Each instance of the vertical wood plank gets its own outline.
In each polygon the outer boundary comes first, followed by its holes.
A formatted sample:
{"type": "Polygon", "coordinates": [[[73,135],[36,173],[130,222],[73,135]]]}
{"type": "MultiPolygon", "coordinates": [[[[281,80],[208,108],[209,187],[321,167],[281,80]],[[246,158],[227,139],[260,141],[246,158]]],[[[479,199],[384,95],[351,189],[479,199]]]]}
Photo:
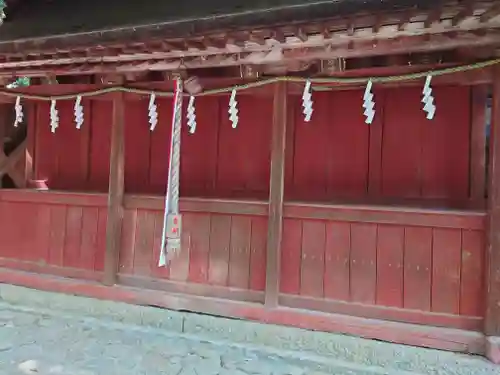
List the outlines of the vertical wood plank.
{"type": "Polygon", "coordinates": [[[251,246],[250,269],[250,290],[263,291],[265,290],[266,276],[266,257],[267,223],[267,219],[259,217],[252,218],[251,231],[251,246]]]}
{"type": "Polygon", "coordinates": [[[369,304],[375,304],[376,298],[376,289],[377,273],[376,269],[377,255],[377,225],[373,224],[369,224],[351,223],[351,257],[350,280],[350,286],[351,300],[354,302],[369,304]]]}
{"type": "Polygon", "coordinates": [[[105,260],[106,244],[106,240],[108,216],[108,209],[99,207],[98,212],[98,219],[97,242],[97,246],[95,256],[94,270],[98,271],[104,271],[105,260]]]}
{"type": "Polygon", "coordinates": [[[384,110],[384,121],[382,155],[382,193],[384,197],[407,198],[419,197],[421,190],[421,163],[422,141],[422,125],[429,125],[422,121],[426,121],[419,105],[410,106],[406,103],[421,103],[421,89],[415,88],[399,88],[387,90],[386,99],[387,106],[384,110]]]}
{"type": "MultiPolygon", "coordinates": [[[[173,108],[172,103],[172,98],[157,98],[157,105],[158,117],[162,119],[168,119],[165,121],[159,121],[155,129],[154,134],[151,138],[150,149],[151,154],[149,172],[149,179],[151,192],[158,194],[165,195],[168,178],[168,163],[170,155],[171,124],[172,112],[173,108]]],[[[182,164],[183,147],[181,147],[181,162],[182,164]]]]}
{"type": "Polygon", "coordinates": [[[373,122],[369,127],[369,146],[368,189],[368,195],[371,197],[379,197],[382,192],[382,153],[383,135],[384,115],[386,103],[385,99],[387,90],[377,90],[375,93],[378,109],[373,122]]]}
{"type": "Polygon", "coordinates": [[[163,212],[159,211],[154,213],[155,223],[154,241],[153,248],[153,255],[151,261],[151,265],[152,275],[157,278],[168,279],[170,276],[170,271],[169,267],[158,267],[161,250],[162,237],[163,231],[164,217],[163,212]]]}
{"type": "Polygon", "coordinates": [[[189,281],[193,282],[206,284],[208,281],[208,272],[210,248],[210,229],[211,225],[210,218],[211,220],[210,214],[193,214],[191,215],[190,242],[190,247],[189,251],[190,255],[189,268],[189,281]]]}
{"type": "MultiPolygon", "coordinates": [[[[89,172],[88,186],[92,191],[105,192],[109,191],[110,160],[111,148],[111,135],[113,119],[113,104],[111,101],[99,100],[92,100],[91,103],[92,108],[90,114],[90,120],[89,124],[91,135],[90,139],[89,172]]],[[[48,125],[42,124],[48,127],[48,125]]]]}
{"type": "MultiPolygon", "coordinates": [[[[17,204],[10,202],[0,201],[0,227],[2,231],[2,241],[0,241],[0,256],[7,258],[16,258],[16,247],[19,240],[19,227],[12,218],[19,213],[17,204]]],[[[51,225],[50,220],[40,227],[44,229],[50,234],[51,225]]],[[[51,255],[47,253],[47,257],[43,260],[49,260],[51,255]]]]}
{"type": "Polygon", "coordinates": [[[183,228],[181,236],[181,247],[182,251],[175,255],[169,264],[169,276],[172,280],[185,282],[188,280],[189,276],[190,253],[193,240],[193,234],[198,230],[195,226],[196,221],[193,218],[194,214],[183,214],[183,228]]]}
{"type": "Polygon", "coordinates": [[[437,312],[453,314],[459,314],[460,306],[460,278],[461,256],[461,231],[458,229],[448,229],[436,228],[433,230],[432,269],[432,299],[431,303],[432,311],[437,312]]]}
{"type": "MultiPolygon", "coordinates": [[[[36,253],[37,261],[48,263],[49,260],[50,250],[51,235],[50,231],[51,221],[51,206],[44,204],[40,204],[36,209],[36,225],[34,234],[36,239],[37,248],[36,253]]],[[[7,227],[3,223],[0,223],[3,231],[7,230],[7,227]]],[[[0,211],[4,208],[3,203],[0,207],[0,211]]]]}
{"type": "Polygon", "coordinates": [[[113,103],[113,114],[111,143],[110,166],[108,201],[108,210],[106,232],[106,247],[104,269],[104,284],[113,286],[116,282],[118,268],[123,215],[124,177],[125,162],[124,137],[124,124],[125,106],[123,94],[116,94],[113,103]]]}
{"type": "Polygon", "coordinates": [[[481,201],[485,200],[486,188],[486,106],[488,91],[488,86],[484,85],[480,85],[472,87],[472,118],[471,127],[470,174],[470,198],[476,201],[481,201]]]}
{"type": "MultiPolygon", "coordinates": [[[[221,112],[219,134],[219,143],[217,165],[217,192],[227,197],[239,197],[246,196],[250,193],[253,197],[265,199],[269,194],[269,168],[270,153],[269,140],[272,127],[270,123],[272,118],[272,103],[269,97],[244,95],[239,97],[238,104],[240,113],[252,113],[252,116],[241,116],[237,128],[233,130],[227,115],[227,98],[223,98],[225,102],[220,106],[221,112]],[[260,152],[256,153],[256,148],[260,148],[260,152]]],[[[277,83],[278,87],[285,83],[277,83]]]]}
{"type": "Polygon", "coordinates": [[[462,253],[461,276],[460,307],[460,314],[468,316],[483,316],[484,312],[484,298],[485,294],[483,277],[479,277],[484,274],[484,233],[481,231],[462,230],[462,253]]]}
{"type": "Polygon", "coordinates": [[[229,273],[229,280],[228,285],[235,288],[248,289],[250,276],[250,257],[251,235],[251,217],[245,216],[233,216],[231,230],[230,252],[229,273]]]}
{"type": "Polygon", "coordinates": [[[82,225],[83,211],[82,207],[69,206],[67,211],[66,224],[66,230],[63,260],[63,266],[68,267],[81,268],[81,247],[82,225]]]}
{"type": "Polygon", "coordinates": [[[154,236],[155,223],[154,219],[154,215],[152,211],[140,209],[137,213],[137,218],[135,230],[135,237],[133,255],[133,272],[135,275],[146,276],[150,276],[151,274],[150,266],[151,262],[151,257],[153,256],[154,236]]]}
{"type": "Polygon", "coordinates": [[[37,152],[35,160],[36,177],[37,179],[46,180],[49,187],[51,187],[56,176],[57,168],[57,159],[56,148],[54,147],[55,139],[54,135],[50,131],[50,120],[49,122],[50,104],[47,102],[38,102],[36,105],[36,117],[35,140],[37,152]]]}
{"type": "Polygon", "coordinates": [[[136,239],[137,225],[137,218],[138,214],[137,209],[127,209],[124,213],[121,244],[120,259],[120,273],[128,274],[132,274],[134,269],[134,255],[136,239]]]}
{"type": "Polygon", "coordinates": [[[323,284],[324,282],[324,260],[326,240],[326,231],[325,222],[319,221],[303,221],[302,232],[302,250],[300,292],[301,295],[313,297],[324,297],[324,292],[323,284]]]}
{"type": "Polygon", "coordinates": [[[324,296],[327,298],[348,301],[350,294],[350,254],[351,250],[350,223],[332,222],[328,222],[326,228],[326,244],[325,257],[324,296]]]}
{"type": "MultiPolygon", "coordinates": [[[[150,154],[152,134],[150,130],[147,116],[144,115],[148,113],[148,99],[141,99],[139,100],[132,100],[127,102],[125,110],[126,115],[124,128],[125,146],[126,151],[125,156],[125,169],[124,173],[125,185],[125,192],[139,194],[149,192],[150,154]]],[[[169,160],[162,157],[161,160],[169,160]]]]}
{"type": "Polygon", "coordinates": [[[209,275],[209,283],[216,285],[226,286],[228,279],[229,254],[230,238],[231,216],[225,215],[212,215],[211,220],[210,243],[209,275]]]}
{"type": "Polygon", "coordinates": [[[328,124],[327,120],[330,114],[328,103],[329,93],[323,92],[319,92],[314,94],[314,112],[310,122],[305,122],[300,104],[295,107],[294,124],[295,139],[293,164],[294,168],[293,173],[293,189],[292,199],[297,200],[306,200],[315,199],[320,200],[326,198],[327,188],[327,171],[329,162],[328,153],[329,148],[328,138],[324,135],[328,133],[328,124]]]}
{"type": "Polygon", "coordinates": [[[94,270],[95,259],[97,247],[98,218],[99,209],[95,207],[85,207],[83,210],[81,242],[81,256],[80,260],[82,268],[88,270],[94,270]]]}
{"type": "MultiPolygon", "coordinates": [[[[83,169],[87,158],[88,144],[84,143],[89,139],[84,134],[89,132],[88,126],[81,129],[76,129],[74,122],[74,101],[61,101],[57,103],[60,119],[60,123],[66,125],[59,127],[54,135],[57,140],[57,183],[56,188],[66,190],[80,191],[84,189],[86,184],[87,169],[83,169]]],[[[39,151],[44,153],[44,150],[39,151]]]]}
{"type": "Polygon", "coordinates": [[[431,305],[431,274],[432,252],[432,228],[408,227],[405,230],[404,268],[404,308],[426,311],[430,311],[431,305]]]}
{"type": "Polygon", "coordinates": [[[300,294],[300,284],[302,249],[302,220],[286,219],[285,218],[283,226],[283,237],[281,253],[281,257],[280,292],[287,294],[300,294]]]}
{"type": "Polygon", "coordinates": [[[470,88],[466,86],[440,86],[433,89],[433,94],[440,110],[436,112],[435,118],[430,122],[426,120],[423,111],[419,112],[422,129],[421,178],[422,187],[421,196],[427,198],[437,198],[461,200],[467,200],[469,191],[469,174],[470,110],[470,88]]]}
{"type": "Polygon", "coordinates": [[[66,222],[67,206],[61,205],[55,205],[50,208],[51,209],[50,220],[50,238],[49,257],[48,261],[50,265],[63,266],[64,243],[65,239],[66,229],[66,222]]]}
{"type": "MultiPolygon", "coordinates": [[[[323,107],[321,112],[312,116],[322,114],[323,130],[319,132],[319,137],[327,138],[326,155],[317,154],[320,159],[326,158],[326,169],[327,197],[339,197],[358,198],[366,195],[369,175],[369,156],[370,134],[373,128],[381,127],[381,122],[367,127],[362,111],[357,110],[358,104],[363,98],[363,90],[341,90],[326,93],[326,101],[322,103],[323,107]]],[[[318,159],[313,162],[323,164],[318,159]]],[[[313,126],[309,131],[316,131],[313,126]]],[[[317,198],[310,195],[309,199],[317,198]]],[[[377,111],[376,117],[381,116],[377,111]]]]}
{"type": "MultiPolygon", "coordinates": [[[[206,124],[203,126],[198,126],[195,134],[191,134],[187,131],[183,131],[181,135],[182,138],[180,174],[180,192],[181,196],[212,196],[216,194],[217,164],[218,136],[219,128],[222,124],[219,120],[219,116],[222,112],[219,107],[220,105],[220,97],[215,96],[211,96],[196,98],[196,115],[198,124],[206,124]]],[[[167,160],[164,154],[153,157],[158,157],[162,160],[167,160]]],[[[225,111],[228,108],[224,106],[225,111]]]]}
{"type": "Polygon", "coordinates": [[[486,264],[486,289],[488,292],[486,298],[485,334],[491,336],[500,336],[500,67],[495,65],[494,70],[493,96],[489,155],[490,165],[488,184],[488,202],[489,214],[487,263],[486,264]]]}
{"type": "Polygon", "coordinates": [[[285,158],[286,133],[287,117],[287,86],[285,82],[280,82],[275,85],[273,115],[271,147],[270,186],[269,199],[269,206],[268,229],[267,244],[265,304],[269,309],[278,305],[281,258],[280,254],[282,241],[283,229],[283,208],[284,192],[285,158]]]}
{"type": "Polygon", "coordinates": [[[403,307],[403,278],[404,274],[403,270],[404,254],[404,227],[400,226],[379,225],[377,236],[377,304],[392,307],[403,307]]]}

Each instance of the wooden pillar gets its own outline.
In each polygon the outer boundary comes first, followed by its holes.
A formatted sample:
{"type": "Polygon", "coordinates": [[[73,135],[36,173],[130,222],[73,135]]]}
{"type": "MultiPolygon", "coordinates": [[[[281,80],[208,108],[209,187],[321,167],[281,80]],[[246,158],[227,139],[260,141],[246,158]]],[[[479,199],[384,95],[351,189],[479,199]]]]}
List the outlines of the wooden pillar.
{"type": "Polygon", "coordinates": [[[268,228],[267,245],[267,257],[266,278],[265,301],[266,307],[276,307],[278,303],[280,275],[281,250],[283,219],[284,184],[285,166],[285,155],[287,112],[287,86],[286,82],[280,82],[275,85],[273,116],[271,151],[270,189],[269,206],[268,228]]]}
{"type": "Polygon", "coordinates": [[[36,104],[31,102],[25,107],[27,112],[27,117],[25,114],[26,128],[26,148],[22,159],[24,176],[24,187],[31,187],[30,183],[34,177],[34,168],[33,161],[35,142],[35,135],[36,113],[36,104]]]}
{"type": "Polygon", "coordinates": [[[116,282],[118,269],[121,233],[123,217],[124,177],[124,167],[125,163],[124,148],[124,112],[125,108],[124,97],[122,93],[118,93],[113,101],[113,114],[111,138],[110,171],[109,178],[108,211],[106,235],[106,246],[104,270],[104,284],[113,286],[116,282]]]}
{"type": "MultiPolygon", "coordinates": [[[[1,106],[0,115],[0,155],[4,155],[4,144],[6,133],[7,126],[6,121],[6,114],[4,110],[5,109],[5,105],[1,106]]],[[[0,175],[0,187],[1,189],[3,184],[2,181],[3,175],[0,175]]]]}
{"type": "Polygon", "coordinates": [[[487,337],[487,355],[494,363],[500,363],[500,66],[496,66],[494,70],[493,85],[493,94],[490,139],[490,160],[488,205],[489,221],[487,236],[488,243],[486,265],[486,294],[485,333],[487,337]]]}

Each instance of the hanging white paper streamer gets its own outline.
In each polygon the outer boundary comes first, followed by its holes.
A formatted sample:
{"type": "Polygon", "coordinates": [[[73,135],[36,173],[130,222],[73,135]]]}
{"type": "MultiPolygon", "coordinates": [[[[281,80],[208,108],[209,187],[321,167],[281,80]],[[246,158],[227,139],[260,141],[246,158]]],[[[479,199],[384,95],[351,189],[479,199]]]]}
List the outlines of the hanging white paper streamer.
{"type": "Polygon", "coordinates": [[[58,111],[56,107],[56,100],[52,100],[51,102],[50,113],[50,120],[51,132],[54,133],[59,125],[59,118],[58,111]]]}
{"type": "Polygon", "coordinates": [[[187,111],[187,123],[189,128],[189,132],[192,134],[196,133],[195,132],[197,123],[196,122],[195,106],[194,105],[195,101],[195,97],[194,96],[190,96],[187,111]]]}
{"type": "Polygon", "coordinates": [[[21,101],[21,97],[18,96],[16,99],[15,106],[15,119],[14,126],[17,127],[18,127],[19,124],[23,122],[23,116],[24,118],[23,110],[22,106],[20,102],[21,101]]]}
{"type": "Polygon", "coordinates": [[[238,115],[238,111],[236,97],[236,89],[233,89],[232,92],[229,103],[229,108],[228,112],[230,115],[229,117],[232,123],[232,128],[236,128],[238,124],[239,119],[238,115]]]}
{"type": "Polygon", "coordinates": [[[80,95],[76,97],[74,108],[74,112],[76,127],[77,129],[81,129],[82,126],[84,121],[84,116],[83,107],[81,103],[82,99],[80,95]]]}
{"type": "Polygon", "coordinates": [[[427,114],[427,119],[431,121],[434,117],[436,109],[436,107],[434,103],[434,99],[432,95],[432,89],[431,85],[432,75],[428,75],[423,90],[423,95],[422,102],[424,105],[423,109],[427,114]]]}
{"type": "Polygon", "coordinates": [[[150,99],[148,107],[148,112],[150,127],[150,131],[154,130],[158,122],[158,120],[157,107],[155,103],[155,99],[156,97],[154,93],[152,93],[150,97],[150,99]]]}
{"type": "Polygon", "coordinates": [[[375,113],[375,102],[373,101],[374,97],[373,93],[371,91],[373,83],[370,79],[367,84],[363,98],[364,104],[363,102],[364,114],[365,118],[366,116],[365,123],[370,125],[373,121],[375,113]]]}
{"type": "Polygon", "coordinates": [[[312,92],[311,81],[307,80],[305,84],[302,99],[302,104],[304,117],[304,121],[306,122],[310,122],[312,116],[313,110],[312,92]]]}

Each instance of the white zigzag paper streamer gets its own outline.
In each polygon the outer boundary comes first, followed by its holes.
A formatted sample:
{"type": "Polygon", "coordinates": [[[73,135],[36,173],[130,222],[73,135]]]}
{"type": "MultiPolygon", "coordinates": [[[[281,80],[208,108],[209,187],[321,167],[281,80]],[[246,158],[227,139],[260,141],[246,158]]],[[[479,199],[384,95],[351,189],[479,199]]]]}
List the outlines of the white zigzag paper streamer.
{"type": "Polygon", "coordinates": [[[50,120],[51,132],[54,133],[59,125],[59,116],[58,111],[56,107],[56,100],[52,100],[51,102],[50,113],[50,120]]]}
{"type": "Polygon", "coordinates": [[[434,117],[436,109],[436,107],[434,103],[434,98],[432,95],[432,89],[431,85],[432,75],[428,75],[423,90],[423,95],[422,102],[424,105],[423,109],[427,114],[427,119],[431,121],[434,117]]]}
{"type": "Polygon", "coordinates": [[[18,127],[19,124],[23,122],[24,115],[23,112],[23,108],[20,102],[21,101],[21,97],[18,96],[16,99],[15,106],[15,119],[14,126],[17,127],[18,127]]]}
{"type": "Polygon", "coordinates": [[[237,102],[236,97],[236,89],[233,89],[232,92],[229,103],[229,109],[228,111],[230,120],[232,123],[232,128],[236,128],[238,124],[239,119],[238,114],[237,102]]]}
{"type": "Polygon", "coordinates": [[[312,115],[313,111],[313,107],[311,82],[310,80],[307,80],[305,84],[302,99],[302,104],[304,117],[304,121],[306,122],[310,122],[312,115]]]}
{"type": "Polygon", "coordinates": [[[84,122],[84,116],[83,107],[81,103],[82,99],[80,95],[76,97],[74,108],[74,112],[76,127],[77,129],[81,129],[82,126],[84,122]]]}
{"type": "Polygon", "coordinates": [[[195,132],[197,123],[196,122],[195,106],[194,105],[195,101],[195,97],[194,96],[190,96],[187,111],[187,123],[189,128],[189,132],[192,134],[196,133],[195,132]]]}
{"type": "Polygon", "coordinates": [[[150,131],[154,130],[158,122],[158,119],[157,106],[155,102],[156,96],[153,92],[150,97],[149,103],[148,106],[148,112],[150,127],[150,131]]]}
{"type": "Polygon", "coordinates": [[[373,84],[371,80],[369,80],[367,84],[363,98],[364,117],[365,116],[366,117],[365,122],[367,124],[371,124],[373,121],[375,115],[375,111],[374,106],[375,108],[374,96],[372,92],[371,91],[373,84]]]}

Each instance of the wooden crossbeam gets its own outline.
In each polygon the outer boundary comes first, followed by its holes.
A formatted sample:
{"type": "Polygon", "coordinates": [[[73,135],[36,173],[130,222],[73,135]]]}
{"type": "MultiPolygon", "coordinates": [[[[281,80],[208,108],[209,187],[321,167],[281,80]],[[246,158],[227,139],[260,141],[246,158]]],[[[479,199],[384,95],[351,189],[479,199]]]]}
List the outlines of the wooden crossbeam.
{"type": "Polygon", "coordinates": [[[4,152],[0,150],[0,177],[6,174],[10,176],[17,188],[18,187],[24,187],[26,183],[25,178],[24,167],[22,171],[17,168],[21,159],[26,153],[27,149],[27,140],[25,140],[7,157],[4,152]]]}
{"type": "Polygon", "coordinates": [[[494,5],[483,13],[480,17],[480,21],[484,23],[485,22],[487,22],[496,17],[500,15],[500,4],[495,4],[497,5],[494,5]]]}
{"type": "Polygon", "coordinates": [[[466,19],[467,18],[472,16],[474,11],[473,4],[472,0],[467,0],[464,5],[462,9],[452,18],[452,26],[456,26],[466,19]]]}

